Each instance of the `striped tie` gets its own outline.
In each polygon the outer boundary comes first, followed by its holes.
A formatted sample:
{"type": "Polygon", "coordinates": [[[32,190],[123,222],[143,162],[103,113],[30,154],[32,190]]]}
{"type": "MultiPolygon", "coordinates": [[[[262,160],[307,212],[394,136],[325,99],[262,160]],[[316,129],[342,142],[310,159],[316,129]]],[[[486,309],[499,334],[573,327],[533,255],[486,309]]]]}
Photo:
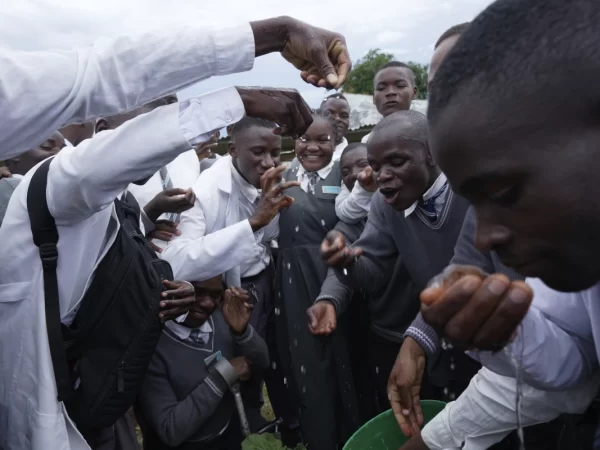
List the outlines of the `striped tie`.
{"type": "Polygon", "coordinates": [[[319,174],[316,172],[309,172],[307,173],[308,179],[308,188],[311,194],[315,195],[315,188],[320,178],[319,174]]]}
{"type": "MultiPolygon", "coordinates": [[[[161,168],[159,172],[162,180],[163,191],[172,189],[173,187],[167,167],[161,168]]],[[[167,219],[173,222],[178,223],[180,222],[180,214],[176,213],[167,213],[167,219]]]]}
{"type": "Polygon", "coordinates": [[[448,187],[447,181],[438,192],[434,196],[429,199],[425,200],[421,199],[418,204],[418,207],[422,213],[423,213],[430,223],[434,223],[438,220],[438,216],[435,205],[436,200],[445,193],[448,187]]]}

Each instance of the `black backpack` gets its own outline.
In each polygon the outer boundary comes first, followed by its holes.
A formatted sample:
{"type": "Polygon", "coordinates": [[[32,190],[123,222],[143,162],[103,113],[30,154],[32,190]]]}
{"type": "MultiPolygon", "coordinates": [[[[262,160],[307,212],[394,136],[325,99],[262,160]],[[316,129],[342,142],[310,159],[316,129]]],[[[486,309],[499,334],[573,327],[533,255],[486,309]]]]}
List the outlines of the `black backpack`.
{"type": "Polygon", "coordinates": [[[31,180],[27,196],[27,203],[34,243],[39,249],[42,262],[44,279],[46,323],[59,400],[64,402],[70,417],[81,431],[93,431],[112,426],[134,403],[162,330],[162,324],[158,316],[163,279],[173,280],[170,264],[156,257],[139,228],[139,206],[130,193],[126,201],[115,200],[115,206],[120,225],[115,241],[94,272],[94,277],[81,302],[74,321],[70,327],[61,324],[56,271],[58,258],[57,243],[59,238],[55,222],[48,209],[46,198],[47,175],[51,159],[38,168],[31,180]]]}

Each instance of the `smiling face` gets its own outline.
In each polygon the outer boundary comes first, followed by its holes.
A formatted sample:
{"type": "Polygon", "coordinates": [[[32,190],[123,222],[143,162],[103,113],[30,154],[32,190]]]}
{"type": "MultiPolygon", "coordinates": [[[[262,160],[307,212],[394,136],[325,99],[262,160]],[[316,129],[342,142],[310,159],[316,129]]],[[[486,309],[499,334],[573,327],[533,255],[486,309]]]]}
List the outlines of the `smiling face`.
{"type": "Polygon", "coordinates": [[[350,122],[350,108],[347,101],[339,98],[331,97],[322,104],[321,109],[328,112],[335,120],[338,131],[338,141],[338,145],[347,134],[350,122]]]}
{"type": "Polygon", "coordinates": [[[365,144],[360,144],[351,150],[344,153],[343,154],[340,160],[340,165],[342,176],[342,181],[348,190],[352,191],[359,173],[363,171],[368,166],[367,153],[367,148],[365,144]]]}
{"type": "Polygon", "coordinates": [[[368,162],[373,171],[373,177],[378,184],[380,193],[383,195],[385,202],[400,212],[410,207],[414,202],[419,200],[434,181],[437,169],[430,155],[426,144],[419,140],[406,139],[414,133],[408,129],[411,125],[401,122],[394,122],[374,131],[371,135],[368,142],[368,162]]]}
{"type": "Polygon", "coordinates": [[[257,189],[261,188],[260,180],[262,175],[269,169],[280,165],[281,149],[281,138],[273,133],[272,129],[259,126],[251,126],[236,133],[234,141],[230,142],[229,147],[229,152],[233,159],[233,163],[242,176],[257,189]]]}
{"type": "Polygon", "coordinates": [[[224,290],[223,284],[221,276],[217,276],[206,281],[198,283],[193,283],[195,290],[196,300],[189,312],[184,322],[184,325],[191,328],[197,328],[204,324],[219,306],[224,290]]]}
{"type": "Polygon", "coordinates": [[[434,155],[455,190],[474,204],[478,218],[476,244],[483,251],[495,250],[504,263],[526,276],[540,278],[552,288],[565,291],[583,290],[600,280],[600,267],[597,262],[600,246],[600,200],[597,186],[600,163],[597,152],[600,141],[600,127],[589,117],[582,121],[582,112],[574,113],[579,102],[563,102],[561,108],[551,107],[551,94],[545,104],[539,92],[528,97],[522,92],[511,99],[499,99],[492,105],[478,92],[458,97],[437,116],[430,129],[434,155]],[[521,108],[515,110],[514,105],[517,100],[521,108]]]}
{"type": "Polygon", "coordinates": [[[314,116],[313,122],[303,136],[296,140],[295,147],[296,156],[301,165],[309,172],[315,172],[325,167],[331,162],[335,146],[334,142],[336,131],[334,128],[334,124],[325,118],[318,116],[314,116]]]}
{"type": "Polygon", "coordinates": [[[402,67],[389,67],[379,71],[376,75],[374,81],[374,90],[373,101],[379,113],[385,117],[395,112],[410,109],[412,101],[416,97],[417,89],[414,83],[414,75],[410,69],[402,67]]]}

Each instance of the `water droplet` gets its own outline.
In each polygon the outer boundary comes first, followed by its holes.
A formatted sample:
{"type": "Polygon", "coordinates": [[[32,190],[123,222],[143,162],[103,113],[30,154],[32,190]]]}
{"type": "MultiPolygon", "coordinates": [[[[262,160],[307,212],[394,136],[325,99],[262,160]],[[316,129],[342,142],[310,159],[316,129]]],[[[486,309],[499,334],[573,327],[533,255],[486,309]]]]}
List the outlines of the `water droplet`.
{"type": "Polygon", "coordinates": [[[292,284],[292,279],[290,276],[289,281],[289,283],[292,284]]]}
{"type": "Polygon", "coordinates": [[[455,365],[456,364],[452,363],[450,365],[450,370],[454,371],[455,369],[455,365]]]}
{"type": "Polygon", "coordinates": [[[442,349],[445,350],[447,349],[447,345],[445,340],[442,340],[442,349]]]}
{"type": "Polygon", "coordinates": [[[276,362],[274,362],[276,361],[272,362],[272,369],[275,370],[276,370],[277,366],[276,362]]]}
{"type": "Polygon", "coordinates": [[[324,226],[326,226],[326,223],[324,219],[321,219],[321,224],[324,226]]]}
{"type": "Polygon", "coordinates": [[[275,315],[278,316],[280,315],[280,310],[279,308],[275,308],[275,315]]]}
{"type": "Polygon", "coordinates": [[[287,386],[287,379],[285,376],[283,380],[284,384],[285,385],[287,386]]]}
{"type": "Polygon", "coordinates": [[[343,270],[343,273],[346,277],[348,274],[347,270],[345,267],[343,270]]]}
{"type": "Polygon", "coordinates": [[[290,270],[291,266],[291,265],[288,261],[287,265],[287,269],[290,270]]]}
{"type": "Polygon", "coordinates": [[[302,391],[305,395],[306,392],[306,388],[307,387],[303,386],[302,391]]]}
{"type": "Polygon", "coordinates": [[[449,391],[448,388],[444,388],[443,391],[444,395],[448,395],[449,391]]]}
{"type": "Polygon", "coordinates": [[[297,347],[298,345],[298,340],[296,339],[294,339],[294,346],[297,347]]]}
{"type": "Polygon", "coordinates": [[[302,374],[305,374],[306,373],[305,368],[304,366],[301,366],[301,370],[300,368],[302,374]]]}
{"type": "Polygon", "coordinates": [[[456,398],[455,394],[453,393],[452,392],[449,396],[449,397],[451,400],[455,400],[456,398]]]}
{"type": "Polygon", "coordinates": [[[379,374],[379,367],[377,367],[379,366],[375,367],[375,370],[376,374],[379,374]]]}
{"type": "Polygon", "coordinates": [[[299,232],[299,226],[296,226],[295,229],[296,232],[299,232]]]}

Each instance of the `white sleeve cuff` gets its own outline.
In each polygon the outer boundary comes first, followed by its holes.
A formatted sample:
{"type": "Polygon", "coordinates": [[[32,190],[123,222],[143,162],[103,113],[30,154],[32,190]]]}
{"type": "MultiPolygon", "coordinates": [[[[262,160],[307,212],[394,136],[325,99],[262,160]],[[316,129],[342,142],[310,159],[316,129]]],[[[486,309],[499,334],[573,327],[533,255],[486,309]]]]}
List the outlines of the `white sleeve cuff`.
{"type": "Polygon", "coordinates": [[[179,120],[182,133],[184,138],[188,141],[190,145],[196,145],[200,143],[208,141],[213,133],[229,125],[231,125],[241,120],[245,113],[244,105],[235,87],[230,87],[188,99],[180,103],[179,108],[179,120]]]}
{"type": "Polygon", "coordinates": [[[230,27],[223,29],[215,29],[214,36],[216,60],[216,64],[215,75],[224,75],[252,70],[255,59],[255,44],[253,31],[249,23],[244,23],[239,25],[230,27]]]}

